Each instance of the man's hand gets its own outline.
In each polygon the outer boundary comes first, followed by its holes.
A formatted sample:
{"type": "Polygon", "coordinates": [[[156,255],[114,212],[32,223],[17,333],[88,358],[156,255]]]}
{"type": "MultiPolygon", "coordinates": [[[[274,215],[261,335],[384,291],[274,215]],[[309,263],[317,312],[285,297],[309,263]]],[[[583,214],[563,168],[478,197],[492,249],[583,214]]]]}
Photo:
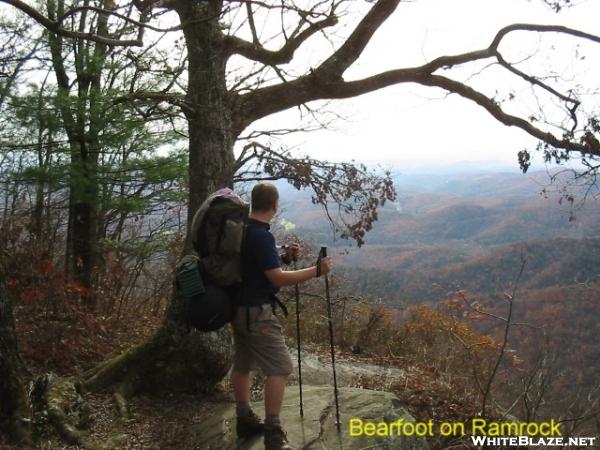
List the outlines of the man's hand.
{"type": "Polygon", "coordinates": [[[333,262],[331,258],[332,257],[326,256],[328,257],[321,258],[320,261],[320,270],[318,269],[319,276],[320,275],[325,275],[331,272],[333,266],[333,262]]]}
{"type": "Polygon", "coordinates": [[[283,247],[285,252],[282,256],[282,260],[285,264],[289,264],[293,261],[296,261],[298,258],[300,249],[298,244],[293,244],[291,245],[283,247]]]}
{"type": "Polygon", "coordinates": [[[320,260],[319,264],[321,271],[320,273],[318,267],[316,271],[314,265],[306,268],[297,270],[285,271],[280,267],[263,271],[264,274],[271,283],[278,287],[289,286],[304,282],[319,275],[324,275],[330,273],[332,268],[332,261],[331,257],[325,257],[320,260]]]}

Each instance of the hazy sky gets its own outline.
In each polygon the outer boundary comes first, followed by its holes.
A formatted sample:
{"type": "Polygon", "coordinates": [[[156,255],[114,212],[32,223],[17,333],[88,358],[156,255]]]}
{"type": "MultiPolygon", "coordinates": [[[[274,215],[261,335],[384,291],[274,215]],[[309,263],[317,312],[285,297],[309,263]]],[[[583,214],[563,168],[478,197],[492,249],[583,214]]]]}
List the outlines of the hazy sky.
{"type": "MultiPolygon", "coordinates": [[[[443,163],[460,161],[497,160],[516,164],[516,153],[524,148],[534,149],[537,141],[521,130],[503,126],[480,107],[455,95],[446,96],[444,91],[404,83],[353,99],[331,102],[327,108],[347,119],[334,121],[332,129],[285,136],[271,143],[275,146],[293,147],[297,153],[333,161],[350,160],[369,162],[402,161],[406,166],[428,161],[443,163]]],[[[500,28],[512,23],[560,24],[599,35],[600,0],[573,0],[575,6],[556,13],[540,0],[405,0],[375,34],[364,53],[344,76],[348,80],[365,77],[390,69],[421,65],[439,56],[486,48],[500,28]]],[[[600,45],[551,33],[510,33],[499,49],[510,63],[520,61],[518,67],[536,76],[555,74],[570,84],[554,84],[555,78],[547,81],[562,92],[579,83],[595,91],[597,95],[582,98],[591,111],[600,116],[600,45]]],[[[493,67],[482,70],[489,61],[439,73],[465,82],[501,100],[514,93],[517,100],[503,105],[507,111],[526,117],[532,114],[544,114],[551,120],[564,110],[554,102],[534,96],[530,85],[493,67]]],[[[306,43],[296,54],[302,68],[296,73],[305,73],[308,67],[314,67],[331,53],[331,44],[317,37],[306,43]]],[[[265,118],[254,125],[256,129],[295,128],[299,123],[298,109],[265,118]]],[[[346,27],[338,32],[338,45],[361,18],[362,12],[345,18],[346,27]]],[[[363,0],[354,0],[350,7],[365,10],[371,5],[363,0]]],[[[279,31],[278,16],[273,19],[275,34],[279,31]]],[[[269,25],[260,24],[265,35],[269,35],[269,25]]],[[[177,18],[173,15],[164,20],[175,22],[177,18]]],[[[270,48],[277,48],[277,42],[270,42],[270,48]]]]}
{"type": "MultiPolygon", "coordinates": [[[[429,160],[444,162],[464,160],[499,160],[517,163],[516,153],[523,148],[533,149],[537,141],[522,131],[499,124],[480,107],[455,95],[447,97],[441,90],[427,89],[412,84],[392,87],[354,99],[332,103],[329,108],[347,117],[348,121],[336,121],[334,130],[284,137],[278,144],[298,147],[298,151],[316,157],[337,160],[383,161],[398,160],[410,162],[429,160]]],[[[384,70],[422,64],[444,54],[453,54],[487,47],[500,27],[516,22],[565,25],[597,34],[600,14],[600,0],[581,1],[574,7],[557,14],[538,0],[419,0],[402,3],[392,17],[381,27],[356,65],[344,75],[346,79],[359,78],[384,70]]],[[[515,33],[505,40],[501,48],[509,61],[525,60],[519,67],[532,69],[534,74],[541,75],[551,70],[572,81],[586,83],[598,91],[600,76],[600,44],[591,44],[572,38],[561,38],[554,34],[521,33],[515,33]],[[579,52],[576,67],[572,69],[575,49],[579,52]]],[[[471,80],[471,84],[493,95],[498,89],[498,98],[506,98],[511,91],[524,102],[509,105],[510,111],[528,115],[543,110],[550,118],[558,111],[556,106],[541,100],[540,106],[533,96],[530,87],[491,68],[471,80]]],[[[266,119],[256,127],[293,127],[298,122],[298,113],[295,109],[266,119]]],[[[471,65],[460,72],[444,72],[456,79],[464,80],[484,65],[471,65]]],[[[301,57],[311,60],[311,54],[322,55],[326,48],[317,43],[301,57]]],[[[597,100],[592,106],[598,108],[597,100]]]]}

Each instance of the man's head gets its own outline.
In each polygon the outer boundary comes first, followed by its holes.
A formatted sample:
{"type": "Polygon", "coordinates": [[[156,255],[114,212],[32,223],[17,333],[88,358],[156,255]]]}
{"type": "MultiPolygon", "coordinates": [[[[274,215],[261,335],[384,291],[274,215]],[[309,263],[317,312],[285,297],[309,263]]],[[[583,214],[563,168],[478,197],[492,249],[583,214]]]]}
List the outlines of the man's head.
{"type": "Polygon", "coordinates": [[[264,213],[270,213],[275,214],[279,206],[279,194],[276,186],[270,183],[262,182],[255,185],[251,194],[251,208],[253,212],[264,213]]]}

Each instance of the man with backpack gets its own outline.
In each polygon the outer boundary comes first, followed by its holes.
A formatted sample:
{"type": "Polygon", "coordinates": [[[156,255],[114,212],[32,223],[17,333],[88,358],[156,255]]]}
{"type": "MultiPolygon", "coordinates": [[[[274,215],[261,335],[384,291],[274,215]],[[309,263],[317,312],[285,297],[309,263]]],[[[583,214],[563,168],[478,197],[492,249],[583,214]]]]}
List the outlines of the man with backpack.
{"type": "Polygon", "coordinates": [[[251,211],[248,218],[245,240],[242,252],[242,283],[232,324],[234,335],[235,354],[231,380],[233,386],[237,415],[236,430],[239,438],[245,438],[264,432],[265,450],[291,450],[279,418],[288,376],[293,371],[292,361],[283,336],[282,327],[275,313],[277,305],[287,314],[286,308],[275,296],[280,287],[294,285],[330,272],[332,266],[331,257],[321,258],[316,265],[300,270],[282,270],[281,262],[289,263],[297,258],[298,246],[287,247],[285,255],[279,256],[269,223],[279,209],[279,195],[276,187],[269,183],[259,183],[253,188],[251,196],[251,211]],[[259,367],[266,376],[264,395],[266,418],[264,424],[250,407],[250,371],[259,367]]]}

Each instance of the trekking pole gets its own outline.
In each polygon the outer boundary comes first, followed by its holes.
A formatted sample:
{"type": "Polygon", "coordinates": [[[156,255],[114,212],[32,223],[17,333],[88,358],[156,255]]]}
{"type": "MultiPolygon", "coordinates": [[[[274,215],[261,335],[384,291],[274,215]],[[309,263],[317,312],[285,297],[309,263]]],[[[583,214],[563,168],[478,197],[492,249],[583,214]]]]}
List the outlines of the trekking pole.
{"type": "MultiPolygon", "coordinates": [[[[303,417],[303,400],[302,379],[301,356],[300,326],[299,301],[299,286],[296,282],[295,287],[296,315],[297,346],[298,372],[300,403],[300,416],[303,417]]],[[[294,270],[297,270],[297,261],[298,260],[294,259],[294,270]]]]}
{"type": "MultiPolygon", "coordinates": [[[[338,393],[336,373],[335,362],[334,339],[332,319],[330,295],[329,290],[329,282],[327,274],[325,274],[325,285],[328,317],[329,333],[331,353],[332,366],[334,386],[334,394],[336,410],[336,425],[338,433],[340,433],[340,423],[339,410],[338,393]]],[[[323,246],[320,252],[320,258],[323,258],[327,256],[327,247],[323,246]]]]}

